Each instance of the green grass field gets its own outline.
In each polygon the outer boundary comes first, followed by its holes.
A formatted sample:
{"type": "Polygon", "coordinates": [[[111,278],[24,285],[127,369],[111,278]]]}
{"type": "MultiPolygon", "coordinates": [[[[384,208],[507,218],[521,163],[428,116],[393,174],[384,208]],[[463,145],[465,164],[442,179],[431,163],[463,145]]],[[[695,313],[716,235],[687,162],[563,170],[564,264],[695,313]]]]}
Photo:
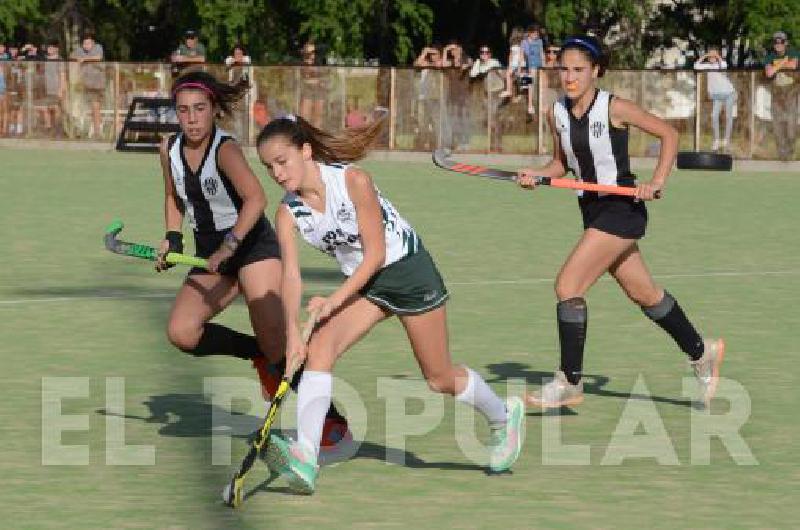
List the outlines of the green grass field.
{"type": "MultiPolygon", "coordinates": [[[[379,381],[421,380],[402,329],[395,320],[381,325],[346,355],[335,373],[359,392],[368,412],[366,441],[355,459],[323,469],[314,497],[289,496],[281,482],[258,486],[267,477],[262,463],[250,475],[247,489],[257,489],[238,512],[222,506],[219,493],[247,448],[243,437],[234,438],[232,465],[211,465],[211,403],[203,394],[203,377],[256,377],[247,363],[231,359],[192,359],[169,346],[163,331],[171,299],[186,269],[156,275],[147,262],[112,255],[102,248],[102,229],[116,216],[126,221],[125,240],[157,242],[162,234],[161,180],[155,156],[89,152],[8,150],[1,152],[3,192],[0,207],[5,252],[0,275],[0,341],[3,363],[1,472],[2,528],[250,528],[365,527],[402,528],[788,528],[800,513],[791,499],[800,479],[795,445],[800,433],[793,411],[797,403],[797,295],[800,290],[800,252],[794,230],[799,224],[800,174],[674,173],[665,200],[650,205],[651,223],[642,247],[655,275],[677,298],[698,327],[729,342],[723,374],[745,387],[753,410],[740,433],[759,464],[739,466],[720,440],[712,440],[710,465],[690,465],[691,405],[681,394],[682,378],[690,375],[682,355],[664,333],[649,322],[610,280],[602,279],[588,295],[590,319],[586,358],[587,402],[560,415],[563,443],[590,445],[590,465],[543,465],[543,428],[556,418],[529,411],[526,445],[512,475],[488,476],[460,451],[454,439],[456,405],[444,398],[444,418],[429,434],[407,438],[405,467],[386,462],[386,401],[378,395],[379,381]],[[89,427],[64,431],[60,444],[89,446],[88,465],[44,465],[42,387],[42,378],[85,378],[89,395],[63,399],[61,414],[83,416],[89,427]],[[621,465],[600,465],[625,407],[655,406],[679,465],[659,465],[654,458],[629,458],[621,465]],[[106,422],[120,416],[106,410],[106,382],[108,377],[124,377],[125,443],[154,446],[155,465],[107,465],[106,422]],[[637,380],[645,382],[653,400],[628,399],[637,380]]],[[[526,194],[512,186],[442,171],[426,164],[365,163],[381,189],[418,230],[441,269],[453,296],[448,306],[453,356],[480,372],[503,394],[508,380],[526,381],[532,390],[558,363],[552,279],[579,234],[579,215],[571,192],[549,189],[526,194]]],[[[330,291],[338,279],[333,262],[304,249],[308,294],[330,291]]],[[[241,330],[250,330],[245,309],[239,302],[218,319],[241,330]]],[[[264,178],[272,209],[280,196],[277,187],[264,178]]],[[[421,401],[410,400],[407,414],[421,413],[421,401]]],[[[721,399],[713,412],[724,415],[728,403],[721,399]]],[[[247,412],[248,402],[237,399],[234,410],[247,412]]]]}

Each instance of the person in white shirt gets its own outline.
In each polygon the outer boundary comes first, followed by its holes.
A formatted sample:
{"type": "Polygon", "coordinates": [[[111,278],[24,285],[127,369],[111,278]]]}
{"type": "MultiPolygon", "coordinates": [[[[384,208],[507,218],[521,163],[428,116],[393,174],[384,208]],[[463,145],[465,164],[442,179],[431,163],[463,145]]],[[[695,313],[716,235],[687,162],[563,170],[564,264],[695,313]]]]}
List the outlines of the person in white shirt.
{"type": "MultiPolygon", "coordinates": [[[[271,121],[260,133],[256,142],[258,154],[273,180],[287,192],[276,213],[276,226],[283,267],[281,295],[285,318],[287,366],[306,365],[299,383],[297,405],[297,441],[290,441],[272,434],[265,457],[270,470],[288,478],[290,492],[312,494],[316,486],[320,437],[324,416],[332,400],[332,371],[338,359],[378,323],[396,315],[403,326],[420,369],[431,390],[455,396],[456,400],[472,406],[484,416],[490,426],[489,467],[492,472],[507,471],[519,456],[525,420],[523,401],[516,396],[503,402],[476,371],[453,363],[449,345],[445,304],[449,295],[438,269],[414,228],[377,188],[369,174],[351,163],[363,158],[379,136],[385,117],[363,128],[346,129],[336,134],[316,128],[303,118],[291,115],[271,121]],[[336,260],[345,278],[331,294],[309,298],[307,312],[318,317],[317,328],[306,346],[299,333],[299,318],[304,286],[297,237],[336,260]]],[[[379,363],[387,359],[378,357],[373,361],[379,363]]]]}
{"type": "Polygon", "coordinates": [[[736,90],[727,75],[721,71],[727,70],[727,63],[721,56],[719,46],[710,46],[707,53],[700,57],[694,64],[694,69],[700,71],[708,71],[707,78],[707,90],[712,102],[712,123],[714,140],[712,146],[713,151],[728,149],[731,136],[733,120],[733,112],[736,101],[736,90]],[[724,105],[725,111],[725,131],[723,139],[720,139],[720,129],[719,125],[721,109],[724,105]]]}

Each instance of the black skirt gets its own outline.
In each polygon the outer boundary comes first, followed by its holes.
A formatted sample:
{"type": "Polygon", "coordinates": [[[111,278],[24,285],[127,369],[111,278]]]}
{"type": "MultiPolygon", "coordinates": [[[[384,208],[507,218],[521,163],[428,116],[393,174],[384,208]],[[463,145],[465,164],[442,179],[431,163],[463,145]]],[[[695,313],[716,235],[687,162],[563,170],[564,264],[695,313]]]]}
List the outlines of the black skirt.
{"type": "MultiPolygon", "coordinates": [[[[266,218],[262,217],[245,237],[233,256],[223,263],[219,270],[220,274],[236,277],[240,269],[245,266],[256,262],[268,259],[280,259],[280,249],[274,229],[266,218]]],[[[208,258],[222,245],[226,231],[216,231],[214,232],[194,232],[196,256],[204,258],[208,258]]],[[[194,267],[187,274],[208,274],[205,269],[194,267]]]]}

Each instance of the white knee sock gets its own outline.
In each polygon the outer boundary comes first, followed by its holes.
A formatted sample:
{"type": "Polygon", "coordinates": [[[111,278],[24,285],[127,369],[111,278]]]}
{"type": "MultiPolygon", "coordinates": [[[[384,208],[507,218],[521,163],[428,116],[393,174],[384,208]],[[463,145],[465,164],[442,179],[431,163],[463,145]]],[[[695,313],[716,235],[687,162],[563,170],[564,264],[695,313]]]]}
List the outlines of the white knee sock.
{"type": "Polygon", "coordinates": [[[303,374],[298,386],[297,415],[298,442],[310,449],[318,456],[321,440],[324,421],[332,399],[332,373],[306,370],[303,374]]]}
{"type": "Polygon", "coordinates": [[[471,405],[484,415],[489,423],[490,428],[495,428],[502,427],[507,422],[505,404],[494,392],[479,374],[467,367],[464,367],[467,373],[467,383],[463,391],[455,397],[457,400],[471,405]]]}

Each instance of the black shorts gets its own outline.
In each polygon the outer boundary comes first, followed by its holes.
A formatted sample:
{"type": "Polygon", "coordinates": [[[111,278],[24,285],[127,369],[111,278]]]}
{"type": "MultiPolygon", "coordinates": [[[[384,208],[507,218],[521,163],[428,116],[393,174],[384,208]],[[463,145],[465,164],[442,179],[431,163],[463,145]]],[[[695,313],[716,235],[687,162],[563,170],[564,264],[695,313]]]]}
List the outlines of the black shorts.
{"type": "MultiPolygon", "coordinates": [[[[240,269],[245,266],[256,262],[268,259],[280,259],[280,249],[274,229],[266,218],[262,217],[245,237],[234,255],[220,266],[220,274],[228,276],[237,277],[240,269]]],[[[196,256],[204,258],[210,257],[223,243],[225,232],[194,232],[196,256]]],[[[205,269],[194,267],[187,274],[208,274],[205,269]]]]}
{"type": "Polygon", "coordinates": [[[582,214],[584,229],[593,228],[624,239],[641,239],[645,234],[648,217],[646,206],[643,201],[634,201],[632,197],[614,196],[608,196],[598,197],[579,197],[579,206],[582,214]]]}

